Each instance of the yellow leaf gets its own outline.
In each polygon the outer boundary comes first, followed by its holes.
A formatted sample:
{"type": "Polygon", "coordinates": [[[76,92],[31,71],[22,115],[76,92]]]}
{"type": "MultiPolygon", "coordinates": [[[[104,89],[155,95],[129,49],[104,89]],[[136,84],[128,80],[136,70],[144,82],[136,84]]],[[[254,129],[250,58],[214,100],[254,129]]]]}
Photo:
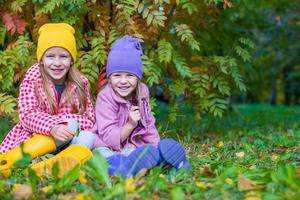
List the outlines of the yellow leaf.
{"type": "Polygon", "coordinates": [[[261,198],[257,196],[248,196],[250,197],[246,197],[245,200],[261,200],[261,198]]]}
{"type": "Polygon", "coordinates": [[[278,155],[274,155],[276,154],[272,155],[271,160],[274,161],[278,159],[278,155]]]}
{"type": "Polygon", "coordinates": [[[201,188],[205,188],[205,182],[201,181],[197,181],[196,184],[197,187],[201,188]]]}
{"type": "Polygon", "coordinates": [[[76,195],[75,200],[84,200],[84,194],[82,193],[78,193],[80,194],[76,195]]]}
{"type": "Polygon", "coordinates": [[[257,192],[251,191],[249,192],[245,195],[245,196],[244,200],[261,200],[261,196],[260,198],[259,194],[255,193],[257,192]]]}
{"type": "Polygon", "coordinates": [[[83,184],[86,184],[87,182],[86,175],[85,177],[85,172],[81,170],[80,171],[79,182],[83,184]]]}
{"type": "Polygon", "coordinates": [[[46,186],[41,189],[42,191],[42,192],[46,193],[50,191],[52,188],[52,187],[53,186],[50,185],[46,186]]]}
{"type": "Polygon", "coordinates": [[[12,192],[14,192],[22,185],[20,184],[14,184],[12,188],[12,192]]]}
{"type": "Polygon", "coordinates": [[[242,151],[234,154],[236,155],[236,156],[240,158],[244,157],[245,155],[246,154],[242,151]]]}
{"type": "Polygon", "coordinates": [[[90,195],[86,196],[85,197],[84,193],[79,193],[79,194],[75,196],[75,200],[91,200],[91,196],[90,195]]]}
{"type": "Polygon", "coordinates": [[[216,146],[219,148],[222,148],[224,146],[224,142],[223,141],[219,141],[216,146]]]}
{"type": "Polygon", "coordinates": [[[125,184],[124,188],[125,186],[125,191],[128,193],[133,192],[135,189],[136,188],[134,180],[131,176],[130,178],[128,178],[125,182],[125,184]]]}
{"type": "Polygon", "coordinates": [[[225,182],[230,185],[234,184],[233,183],[233,180],[230,178],[226,178],[225,182]]]}
{"type": "Polygon", "coordinates": [[[209,156],[205,154],[199,154],[198,153],[197,158],[207,158],[209,156]]]}

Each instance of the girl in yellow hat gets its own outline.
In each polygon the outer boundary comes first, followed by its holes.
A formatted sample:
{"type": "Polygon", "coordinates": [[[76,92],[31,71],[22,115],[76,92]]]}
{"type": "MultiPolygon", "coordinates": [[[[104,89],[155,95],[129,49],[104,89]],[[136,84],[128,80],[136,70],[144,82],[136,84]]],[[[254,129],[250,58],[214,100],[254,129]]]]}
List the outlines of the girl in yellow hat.
{"type": "Polygon", "coordinates": [[[73,27],[65,23],[49,23],[42,26],[39,30],[39,37],[37,47],[37,63],[30,67],[26,73],[20,86],[20,91],[18,101],[18,108],[20,121],[7,135],[0,146],[0,152],[5,154],[0,155],[0,175],[2,170],[3,174],[8,174],[14,162],[22,157],[22,152],[19,144],[23,143],[23,151],[30,154],[32,158],[51,152],[57,151],[69,146],[53,158],[37,164],[32,168],[41,174],[45,167],[51,167],[53,163],[62,160],[60,164],[61,172],[73,165],[81,163],[92,155],[90,151],[94,141],[94,135],[90,132],[82,130],[89,130],[93,125],[95,121],[95,117],[94,108],[90,98],[89,87],[88,80],[79,71],[74,65],[77,53],[73,27]]]}

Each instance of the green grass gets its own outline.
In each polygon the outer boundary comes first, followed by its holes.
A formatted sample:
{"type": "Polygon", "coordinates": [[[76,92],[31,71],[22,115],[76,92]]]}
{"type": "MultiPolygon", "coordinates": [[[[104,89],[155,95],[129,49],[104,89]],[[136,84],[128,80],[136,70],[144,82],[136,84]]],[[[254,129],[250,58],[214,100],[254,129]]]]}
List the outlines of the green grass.
{"type": "Polygon", "coordinates": [[[160,106],[156,111],[157,119],[163,137],[172,136],[182,142],[188,153],[188,158],[193,168],[190,172],[181,171],[177,173],[173,170],[163,171],[158,166],[145,175],[126,180],[114,177],[107,177],[105,161],[98,155],[88,162],[84,168],[86,181],[79,181],[79,168],[75,168],[62,178],[49,178],[42,181],[35,177],[33,173],[28,173],[28,168],[16,170],[14,174],[8,179],[0,179],[0,199],[11,199],[13,194],[12,187],[17,183],[31,186],[34,190],[33,195],[38,199],[56,199],[61,198],[74,199],[80,192],[95,199],[208,199],[300,199],[300,124],[299,120],[300,112],[300,107],[287,107],[281,106],[273,107],[266,105],[246,105],[235,107],[222,118],[218,119],[207,116],[203,116],[200,120],[194,120],[193,109],[186,107],[180,108],[180,112],[174,123],[168,123],[167,117],[168,113],[167,107],[160,106]],[[51,186],[50,190],[46,193],[41,190],[46,186],[51,186]]]}

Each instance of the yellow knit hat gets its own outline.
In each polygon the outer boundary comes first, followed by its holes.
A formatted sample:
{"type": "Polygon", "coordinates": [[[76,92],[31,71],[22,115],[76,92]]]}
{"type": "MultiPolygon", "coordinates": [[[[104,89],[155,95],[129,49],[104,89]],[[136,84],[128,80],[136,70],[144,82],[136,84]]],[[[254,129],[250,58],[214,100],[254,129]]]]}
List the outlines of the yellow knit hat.
{"type": "Polygon", "coordinates": [[[48,49],[52,47],[62,47],[69,51],[74,61],[76,60],[77,52],[76,47],[76,43],[74,35],[75,31],[73,27],[68,24],[64,23],[47,23],[40,27],[39,31],[39,35],[37,47],[37,58],[39,62],[41,60],[43,55],[47,50],[48,49]]]}

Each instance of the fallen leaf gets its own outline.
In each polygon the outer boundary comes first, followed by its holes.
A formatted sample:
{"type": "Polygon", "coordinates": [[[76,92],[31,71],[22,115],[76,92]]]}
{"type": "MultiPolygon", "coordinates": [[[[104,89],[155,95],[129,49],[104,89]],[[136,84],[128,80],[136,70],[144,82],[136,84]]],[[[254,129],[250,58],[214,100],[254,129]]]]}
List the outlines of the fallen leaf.
{"type": "Polygon", "coordinates": [[[230,185],[234,184],[233,183],[233,180],[230,178],[226,178],[225,182],[230,185]]]}
{"type": "Polygon", "coordinates": [[[32,190],[30,186],[26,185],[23,185],[17,184],[12,187],[14,187],[13,190],[13,199],[17,200],[28,199],[32,194],[32,190]]]}
{"type": "Polygon", "coordinates": [[[151,195],[153,200],[159,200],[160,199],[158,195],[156,194],[158,193],[154,193],[151,195]]]}
{"type": "Polygon", "coordinates": [[[224,142],[223,141],[219,141],[216,146],[219,148],[222,148],[224,146],[224,142]]]}
{"type": "Polygon", "coordinates": [[[274,154],[275,155],[272,155],[271,159],[272,161],[276,161],[278,159],[278,155],[274,154]]]}
{"type": "Polygon", "coordinates": [[[204,144],[202,144],[200,150],[204,151],[208,149],[208,146],[204,144]]]}
{"type": "Polygon", "coordinates": [[[75,196],[75,200],[91,200],[91,196],[89,195],[85,196],[84,193],[79,193],[79,194],[75,196]]]}
{"type": "Polygon", "coordinates": [[[207,158],[209,156],[206,154],[199,154],[198,153],[197,158],[207,158]]]}
{"type": "Polygon", "coordinates": [[[205,188],[205,182],[201,181],[196,181],[196,183],[195,183],[197,187],[201,188],[205,188]]]}
{"type": "Polygon", "coordinates": [[[257,196],[248,196],[250,197],[246,197],[245,200],[261,200],[261,198],[257,196]]]}
{"type": "Polygon", "coordinates": [[[236,156],[240,158],[244,157],[245,155],[246,154],[242,151],[234,154],[236,155],[236,156]]]}
{"type": "Polygon", "coordinates": [[[132,177],[128,178],[125,182],[125,186],[124,187],[126,192],[129,193],[134,191],[135,189],[136,188],[134,179],[132,177]]]}
{"type": "Polygon", "coordinates": [[[87,182],[86,175],[85,177],[85,172],[82,170],[80,170],[79,182],[83,184],[86,184],[87,182]]]}
{"type": "Polygon", "coordinates": [[[44,187],[40,190],[45,193],[49,192],[52,188],[52,187],[53,186],[49,185],[44,187]]]}
{"type": "Polygon", "coordinates": [[[255,185],[252,180],[246,177],[242,174],[241,173],[238,177],[238,187],[239,191],[240,191],[252,190],[257,189],[261,187],[255,185]]]}
{"type": "Polygon", "coordinates": [[[261,200],[261,196],[260,198],[259,194],[258,194],[253,191],[251,191],[246,194],[245,195],[245,199],[243,200],[261,200]]]}
{"type": "Polygon", "coordinates": [[[14,192],[22,185],[20,184],[14,184],[12,188],[12,192],[14,192]]]}
{"type": "Polygon", "coordinates": [[[214,175],[214,174],[211,169],[209,165],[205,165],[203,169],[203,175],[205,175],[207,177],[213,177],[214,175]]]}

